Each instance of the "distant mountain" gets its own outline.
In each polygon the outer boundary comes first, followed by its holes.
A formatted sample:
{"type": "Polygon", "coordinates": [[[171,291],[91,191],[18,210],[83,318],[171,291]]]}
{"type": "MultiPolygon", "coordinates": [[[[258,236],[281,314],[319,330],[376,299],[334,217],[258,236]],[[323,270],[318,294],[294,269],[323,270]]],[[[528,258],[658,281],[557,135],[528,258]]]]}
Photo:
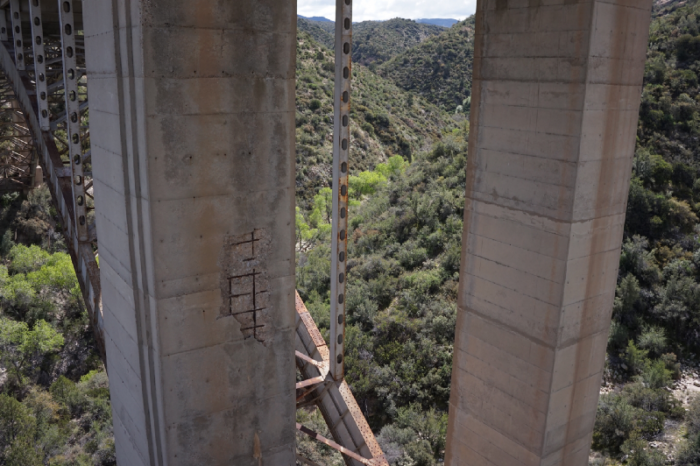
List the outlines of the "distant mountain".
{"type": "MultiPolygon", "coordinates": [[[[420,24],[412,20],[397,18],[386,21],[365,21],[353,24],[353,62],[365,65],[378,65],[430,38],[446,32],[444,27],[426,24],[420,24]]],[[[298,31],[307,33],[316,41],[330,49],[334,49],[334,23],[311,20],[300,16],[297,21],[298,31]]]]}
{"type": "Polygon", "coordinates": [[[317,42],[332,50],[335,42],[334,35],[334,23],[311,20],[298,15],[297,24],[298,34],[303,33],[307,33],[317,42]],[[328,28],[328,24],[333,27],[328,28]]]}
{"type": "Polygon", "coordinates": [[[454,19],[432,18],[422,18],[414,20],[418,23],[434,25],[445,27],[448,28],[459,22],[458,20],[454,19]]]}
{"type": "Polygon", "coordinates": [[[414,92],[449,112],[453,112],[470,94],[472,74],[473,46],[475,20],[473,16],[447,29],[440,29],[442,33],[426,40],[394,57],[377,68],[378,74],[391,79],[402,89],[414,92]]]}
{"type": "Polygon", "coordinates": [[[365,65],[378,65],[432,37],[436,36],[446,31],[443,27],[426,24],[421,24],[409,19],[396,18],[386,21],[366,21],[353,24],[353,62],[365,65]]]}
{"type": "Polygon", "coordinates": [[[321,22],[328,22],[332,23],[335,22],[331,20],[324,17],[316,16],[311,17],[307,17],[300,15],[298,15],[298,17],[303,18],[309,20],[321,22]]]}

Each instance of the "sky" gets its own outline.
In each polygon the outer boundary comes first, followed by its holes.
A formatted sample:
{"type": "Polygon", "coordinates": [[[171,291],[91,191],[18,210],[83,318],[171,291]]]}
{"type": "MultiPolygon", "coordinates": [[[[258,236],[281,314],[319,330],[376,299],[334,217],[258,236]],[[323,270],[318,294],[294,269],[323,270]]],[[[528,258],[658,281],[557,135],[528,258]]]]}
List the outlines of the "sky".
{"type": "MultiPolygon", "coordinates": [[[[423,18],[452,18],[461,20],[473,14],[476,9],[476,0],[353,0],[353,21],[378,20],[386,20],[397,17],[412,19],[423,18]]],[[[297,0],[297,13],[304,16],[323,16],[334,21],[335,13],[335,0],[297,0]]]]}

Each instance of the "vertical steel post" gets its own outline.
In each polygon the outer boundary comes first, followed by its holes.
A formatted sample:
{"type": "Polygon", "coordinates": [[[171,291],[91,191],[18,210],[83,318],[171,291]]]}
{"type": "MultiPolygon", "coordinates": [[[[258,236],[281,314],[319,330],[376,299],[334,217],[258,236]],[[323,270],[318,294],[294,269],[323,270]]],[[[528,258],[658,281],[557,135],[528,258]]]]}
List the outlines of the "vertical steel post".
{"type": "Polygon", "coordinates": [[[38,108],[38,115],[41,129],[45,131],[50,130],[50,121],[46,75],[46,70],[44,46],[44,40],[41,7],[41,0],[29,0],[30,21],[32,32],[32,41],[34,57],[35,78],[38,108]]]}
{"type": "Polygon", "coordinates": [[[8,39],[8,28],[7,13],[5,9],[1,9],[0,12],[0,41],[7,41],[8,39]]]}
{"type": "Polygon", "coordinates": [[[80,131],[80,123],[77,62],[76,57],[75,33],[76,33],[73,10],[73,0],[58,0],[61,32],[64,88],[66,115],[66,126],[72,174],[72,180],[76,233],[80,241],[88,241],[88,234],[86,212],[86,202],[84,186],[82,147],[80,131]]]}
{"type": "Polygon", "coordinates": [[[10,0],[10,4],[13,30],[13,38],[15,53],[15,59],[17,70],[25,70],[25,62],[22,29],[21,19],[20,0],[10,0]]]}
{"type": "Polygon", "coordinates": [[[336,0],[335,85],[334,110],[333,163],[333,192],[331,266],[331,318],[330,341],[330,373],[334,380],[341,381],[344,376],[345,311],[348,208],[348,159],[350,143],[349,118],[350,109],[352,34],[352,0],[336,0]]]}

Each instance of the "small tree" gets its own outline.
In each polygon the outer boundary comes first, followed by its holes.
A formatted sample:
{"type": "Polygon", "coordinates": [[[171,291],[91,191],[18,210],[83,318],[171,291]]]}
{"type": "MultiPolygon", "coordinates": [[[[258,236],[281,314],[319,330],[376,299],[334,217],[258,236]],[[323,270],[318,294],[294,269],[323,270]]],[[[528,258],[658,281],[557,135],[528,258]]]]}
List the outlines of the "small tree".
{"type": "Polygon", "coordinates": [[[31,415],[30,410],[21,403],[13,398],[4,394],[0,394],[0,464],[16,466],[28,466],[41,465],[41,461],[34,447],[34,440],[36,427],[34,419],[31,415]]]}
{"type": "Polygon", "coordinates": [[[58,350],[64,343],[64,338],[50,324],[43,320],[38,320],[31,331],[26,323],[0,317],[0,360],[7,369],[9,375],[13,378],[18,388],[21,388],[28,377],[32,377],[42,359],[49,353],[58,350]]]}

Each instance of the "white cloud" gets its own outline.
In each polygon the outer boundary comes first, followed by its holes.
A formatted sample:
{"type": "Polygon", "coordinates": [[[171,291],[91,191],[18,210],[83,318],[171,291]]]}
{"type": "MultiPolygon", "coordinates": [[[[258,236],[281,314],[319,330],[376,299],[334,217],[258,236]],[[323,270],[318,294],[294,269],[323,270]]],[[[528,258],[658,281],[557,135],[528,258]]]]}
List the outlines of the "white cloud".
{"type": "MultiPolygon", "coordinates": [[[[452,18],[461,20],[473,14],[476,9],[476,0],[353,0],[353,21],[378,20],[385,20],[397,17],[413,19],[422,18],[452,18]]],[[[323,16],[334,21],[335,15],[335,0],[298,0],[297,10],[299,15],[308,16],[323,16]]]]}

